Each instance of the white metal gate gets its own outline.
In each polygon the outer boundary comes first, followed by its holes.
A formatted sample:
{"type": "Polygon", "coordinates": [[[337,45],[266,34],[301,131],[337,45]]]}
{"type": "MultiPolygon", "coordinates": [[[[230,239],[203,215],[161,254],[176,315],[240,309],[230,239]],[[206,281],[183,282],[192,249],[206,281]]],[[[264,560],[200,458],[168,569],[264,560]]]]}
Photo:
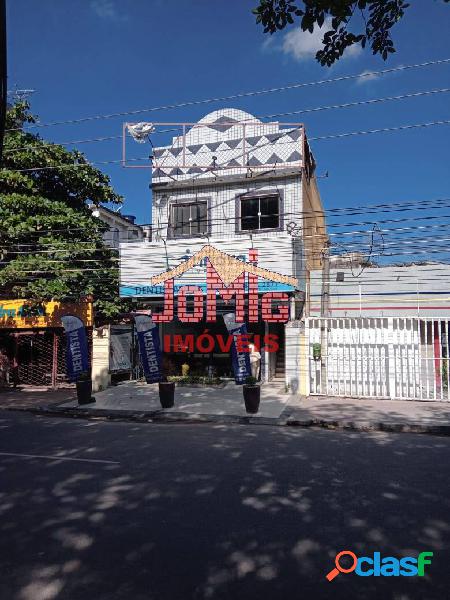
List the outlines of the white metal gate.
{"type": "Polygon", "coordinates": [[[449,388],[449,351],[450,319],[387,318],[306,318],[306,331],[309,342],[309,379],[310,393],[340,396],[367,397],[386,397],[400,399],[435,400],[450,401],[449,388]]]}

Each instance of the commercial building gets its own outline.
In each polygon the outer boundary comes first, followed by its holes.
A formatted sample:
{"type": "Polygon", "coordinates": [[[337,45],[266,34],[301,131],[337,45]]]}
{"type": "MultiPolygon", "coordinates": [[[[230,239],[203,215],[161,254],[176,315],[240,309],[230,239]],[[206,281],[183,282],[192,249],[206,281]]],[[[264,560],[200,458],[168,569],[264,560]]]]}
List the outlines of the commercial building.
{"type": "Polygon", "coordinates": [[[276,352],[262,351],[261,379],[268,381],[277,378],[295,393],[299,387],[300,322],[310,271],[321,267],[321,253],[326,237],[322,205],[315,178],[315,162],[308,145],[304,127],[300,124],[263,123],[250,114],[236,109],[225,109],[211,112],[197,123],[179,124],[181,134],[174,137],[170,143],[153,148],[152,209],[152,240],[145,239],[120,244],[121,295],[134,298],[139,308],[149,308],[155,316],[168,308],[164,302],[165,282],[173,281],[174,302],[173,319],[160,324],[161,338],[170,341],[165,344],[165,374],[180,373],[182,364],[188,361],[192,372],[231,375],[230,353],[216,343],[211,352],[192,351],[188,356],[173,342],[175,335],[199,337],[206,330],[215,337],[226,334],[223,315],[243,308],[248,331],[257,336],[276,335],[279,347],[276,352]],[[195,295],[202,293],[208,296],[207,275],[213,267],[219,291],[214,296],[217,318],[214,322],[207,313],[207,301],[194,319],[179,319],[180,301],[183,309],[200,310],[195,295]],[[262,315],[263,296],[269,293],[288,306],[288,322],[267,322],[262,315]],[[232,290],[241,282],[245,289],[243,305],[232,290]],[[250,297],[251,281],[257,282],[256,300],[250,297]]]}
{"type": "Polygon", "coordinates": [[[93,310],[91,301],[84,301],[74,304],[51,301],[38,304],[25,300],[0,300],[0,351],[4,352],[10,361],[10,384],[55,387],[68,382],[66,372],[66,341],[61,320],[62,315],[74,315],[80,317],[86,325],[90,351],[92,346],[93,310]]]}

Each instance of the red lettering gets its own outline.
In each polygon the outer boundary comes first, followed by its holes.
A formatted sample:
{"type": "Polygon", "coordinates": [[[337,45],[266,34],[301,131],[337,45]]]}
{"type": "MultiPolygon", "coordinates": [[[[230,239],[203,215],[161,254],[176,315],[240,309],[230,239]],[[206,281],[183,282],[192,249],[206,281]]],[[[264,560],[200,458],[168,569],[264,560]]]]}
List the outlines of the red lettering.
{"type": "Polygon", "coordinates": [[[173,337],[174,348],[174,352],[184,352],[188,351],[192,353],[194,350],[194,338],[193,334],[187,334],[183,341],[183,336],[175,334],[173,337]]]}
{"type": "Polygon", "coordinates": [[[240,322],[245,320],[245,273],[243,273],[232,282],[229,286],[225,286],[222,280],[208,259],[207,266],[207,307],[206,320],[209,322],[216,322],[216,298],[217,292],[221,295],[225,303],[228,304],[234,295],[236,299],[236,321],[240,322]]]}
{"type": "Polygon", "coordinates": [[[216,337],[218,344],[219,348],[222,352],[226,353],[230,352],[231,347],[233,340],[233,338],[230,334],[227,338],[227,342],[225,344],[223,336],[219,333],[216,337]]]}
{"type": "Polygon", "coordinates": [[[200,322],[203,318],[203,291],[197,286],[184,286],[179,290],[178,301],[178,317],[181,322],[188,323],[200,322]],[[193,312],[188,312],[187,307],[187,296],[193,296],[194,304],[193,312]]]}
{"type": "Polygon", "coordinates": [[[258,311],[258,276],[250,273],[248,275],[248,322],[258,322],[259,318],[258,311]]]}
{"type": "Polygon", "coordinates": [[[262,319],[267,322],[284,323],[289,320],[289,307],[288,303],[289,299],[288,294],[281,292],[267,292],[262,298],[262,319]],[[279,302],[284,302],[285,304],[278,305],[278,314],[274,314],[272,311],[272,304],[273,300],[277,300],[279,302]]]}
{"type": "Polygon", "coordinates": [[[277,352],[279,349],[278,339],[278,335],[274,334],[268,334],[264,336],[264,342],[265,346],[264,346],[263,350],[270,353],[273,352],[277,352]]]}
{"type": "Polygon", "coordinates": [[[199,352],[205,353],[209,353],[213,351],[215,346],[215,342],[213,336],[206,331],[196,338],[196,347],[199,352]],[[206,347],[205,345],[206,342],[206,347]]]}
{"type": "Polygon", "coordinates": [[[261,335],[259,334],[255,334],[253,338],[253,342],[256,350],[257,351],[259,352],[261,347],[261,335]]]}
{"type": "Polygon", "coordinates": [[[153,310],[151,315],[154,322],[159,323],[166,323],[172,321],[174,316],[174,308],[173,289],[174,285],[173,283],[173,279],[170,279],[165,282],[164,287],[164,311],[161,313],[153,313],[153,310]]]}

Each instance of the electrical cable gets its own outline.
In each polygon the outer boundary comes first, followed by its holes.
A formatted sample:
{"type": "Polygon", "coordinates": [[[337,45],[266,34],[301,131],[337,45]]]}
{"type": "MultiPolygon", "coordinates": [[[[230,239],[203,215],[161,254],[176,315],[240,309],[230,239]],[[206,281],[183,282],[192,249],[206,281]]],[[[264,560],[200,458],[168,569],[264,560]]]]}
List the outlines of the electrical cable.
{"type": "MultiPolygon", "coordinates": [[[[329,105],[310,108],[294,111],[269,115],[261,115],[257,118],[273,118],[283,116],[291,116],[296,114],[300,114],[337,109],[354,107],[358,106],[375,104],[384,102],[401,100],[450,92],[450,88],[441,88],[404,94],[396,96],[385,97],[346,103],[333,105],[329,105]]],[[[56,142],[46,142],[50,144],[66,146],[117,140],[122,139],[122,135],[116,135],[114,136],[106,136],[87,139],[76,140],[56,142]]],[[[4,149],[9,154],[29,149],[33,149],[37,146],[30,145],[18,148],[14,148],[10,150],[4,149]]],[[[176,131],[180,128],[172,128],[153,132],[152,135],[176,131]]]]}
{"type": "MultiPolygon", "coordinates": [[[[236,100],[242,98],[251,97],[309,87],[382,75],[397,72],[404,71],[432,66],[448,64],[450,62],[450,58],[427,61],[420,63],[406,65],[402,65],[377,71],[368,71],[357,74],[352,74],[309,82],[300,82],[277,87],[254,91],[240,93],[224,96],[199,100],[193,100],[154,107],[119,112],[108,114],[103,114],[68,120],[56,121],[48,123],[33,124],[29,127],[47,127],[61,125],[82,123],[97,120],[113,118],[174,109],[182,108],[232,100],[236,100]]],[[[20,128],[6,130],[13,131],[20,129],[20,128]]]]}

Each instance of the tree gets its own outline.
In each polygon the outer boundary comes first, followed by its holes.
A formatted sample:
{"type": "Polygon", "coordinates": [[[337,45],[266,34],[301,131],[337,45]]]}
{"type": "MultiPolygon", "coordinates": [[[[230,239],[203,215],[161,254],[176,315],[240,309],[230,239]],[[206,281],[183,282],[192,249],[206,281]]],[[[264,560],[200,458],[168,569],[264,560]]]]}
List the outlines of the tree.
{"type": "MultiPolygon", "coordinates": [[[[259,4],[252,12],[256,15],[256,22],[262,24],[265,33],[273,33],[295,23],[296,18],[300,18],[300,26],[303,31],[312,33],[317,25],[320,29],[326,21],[331,21],[331,28],[326,31],[322,40],[323,48],[317,52],[316,59],[322,65],[330,66],[342,56],[347,49],[354,44],[360,44],[364,48],[366,44],[370,44],[373,54],[380,54],[385,61],[396,50],[391,36],[391,29],[404,17],[405,11],[410,5],[404,0],[304,0],[300,2],[296,0],[259,0],[259,4]]],[[[441,0],[449,4],[450,0],[441,0]]]]}
{"type": "Polygon", "coordinates": [[[7,114],[3,167],[0,171],[0,294],[5,298],[25,298],[40,302],[54,300],[78,302],[80,298],[90,295],[94,296],[94,306],[99,317],[111,317],[121,309],[118,294],[118,266],[116,253],[104,245],[101,235],[108,227],[93,215],[86,202],[97,205],[107,202],[121,203],[122,199],[111,187],[108,177],[89,164],[82,154],[44,140],[38,135],[24,131],[24,124],[36,122],[26,102],[19,102],[9,109],[7,114]]]}

